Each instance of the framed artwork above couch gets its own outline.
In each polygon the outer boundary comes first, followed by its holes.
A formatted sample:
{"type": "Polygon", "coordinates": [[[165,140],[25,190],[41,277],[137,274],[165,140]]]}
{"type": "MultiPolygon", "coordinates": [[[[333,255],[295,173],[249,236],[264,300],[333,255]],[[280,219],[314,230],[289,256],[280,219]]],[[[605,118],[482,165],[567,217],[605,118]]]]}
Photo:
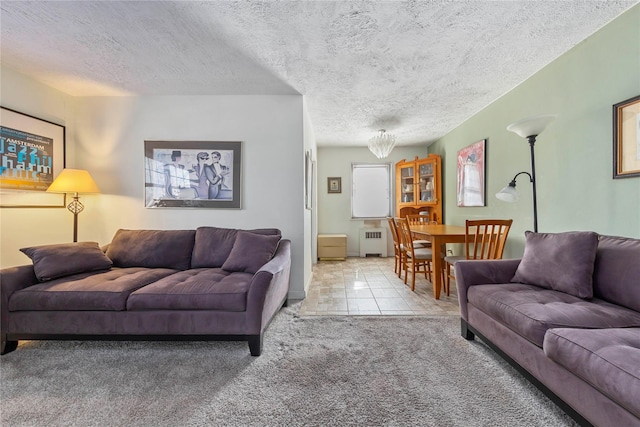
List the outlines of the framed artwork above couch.
{"type": "Polygon", "coordinates": [[[241,208],[241,166],[242,146],[241,142],[191,141],[145,141],[145,206],[149,208],[200,208],[237,209],[241,208]]]}

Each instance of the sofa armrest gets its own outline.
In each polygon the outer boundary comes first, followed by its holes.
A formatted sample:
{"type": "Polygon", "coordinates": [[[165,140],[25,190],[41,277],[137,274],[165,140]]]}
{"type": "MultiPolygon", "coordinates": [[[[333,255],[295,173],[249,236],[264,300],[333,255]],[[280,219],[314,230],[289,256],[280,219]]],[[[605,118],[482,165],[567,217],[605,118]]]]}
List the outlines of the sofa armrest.
{"type": "Polygon", "coordinates": [[[17,291],[39,283],[34,271],[33,265],[22,265],[24,266],[11,267],[0,270],[0,332],[3,342],[6,333],[6,329],[8,322],[8,302],[11,295],[17,291]]]}
{"type": "Polygon", "coordinates": [[[291,261],[291,241],[283,238],[279,243],[277,250],[273,258],[256,272],[253,277],[250,286],[247,297],[247,313],[249,333],[259,334],[264,330],[273,316],[280,308],[285,300],[289,290],[289,281],[291,261]]]}
{"type": "Polygon", "coordinates": [[[461,316],[465,320],[467,320],[467,292],[470,286],[489,284],[509,283],[514,276],[521,259],[508,259],[504,260],[465,260],[457,261],[454,265],[456,285],[457,290],[461,316]]]}

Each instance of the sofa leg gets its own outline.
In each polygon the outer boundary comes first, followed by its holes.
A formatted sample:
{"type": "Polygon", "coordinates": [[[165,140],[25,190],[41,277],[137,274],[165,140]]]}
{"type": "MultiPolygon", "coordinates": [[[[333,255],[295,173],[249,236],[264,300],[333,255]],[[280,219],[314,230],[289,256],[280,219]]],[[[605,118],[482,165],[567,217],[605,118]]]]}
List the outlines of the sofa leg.
{"type": "Polygon", "coordinates": [[[18,341],[9,341],[3,340],[1,343],[1,348],[0,355],[4,355],[13,351],[18,347],[18,341]]]}
{"type": "Polygon", "coordinates": [[[475,334],[469,330],[467,322],[463,319],[461,318],[461,336],[468,340],[474,340],[475,336],[475,334]]]}
{"type": "Polygon", "coordinates": [[[262,349],[263,338],[262,334],[258,335],[255,335],[249,336],[248,341],[251,356],[256,356],[256,357],[261,355],[262,349]]]}
{"type": "Polygon", "coordinates": [[[288,300],[286,297],[282,306],[283,307],[288,307],[288,300]]]}

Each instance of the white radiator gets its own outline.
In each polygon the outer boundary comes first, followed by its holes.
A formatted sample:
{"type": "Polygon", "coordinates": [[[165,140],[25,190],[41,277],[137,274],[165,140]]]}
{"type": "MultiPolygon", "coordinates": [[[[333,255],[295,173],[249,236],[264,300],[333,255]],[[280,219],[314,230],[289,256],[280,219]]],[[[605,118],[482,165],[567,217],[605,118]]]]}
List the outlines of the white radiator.
{"type": "Polygon", "coordinates": [[[360,257],[374,256],[387,257],[387,232],[385,228],[380,228],[364,227],[360,229],[360,257]]]}

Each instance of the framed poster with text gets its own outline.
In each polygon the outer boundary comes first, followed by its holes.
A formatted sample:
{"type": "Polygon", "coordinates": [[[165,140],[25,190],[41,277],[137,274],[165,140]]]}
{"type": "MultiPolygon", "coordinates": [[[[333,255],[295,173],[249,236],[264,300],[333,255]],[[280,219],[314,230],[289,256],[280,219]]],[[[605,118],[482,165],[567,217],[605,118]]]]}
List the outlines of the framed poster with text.
{"type": "Polygon", "coordinates": [[[45,193],[48,187],[65,166],[65,127],[58,124],[6,108],[0,106],[0,207],[6,208],[13,207],[65,207],[65,194],[45,193]]]}

